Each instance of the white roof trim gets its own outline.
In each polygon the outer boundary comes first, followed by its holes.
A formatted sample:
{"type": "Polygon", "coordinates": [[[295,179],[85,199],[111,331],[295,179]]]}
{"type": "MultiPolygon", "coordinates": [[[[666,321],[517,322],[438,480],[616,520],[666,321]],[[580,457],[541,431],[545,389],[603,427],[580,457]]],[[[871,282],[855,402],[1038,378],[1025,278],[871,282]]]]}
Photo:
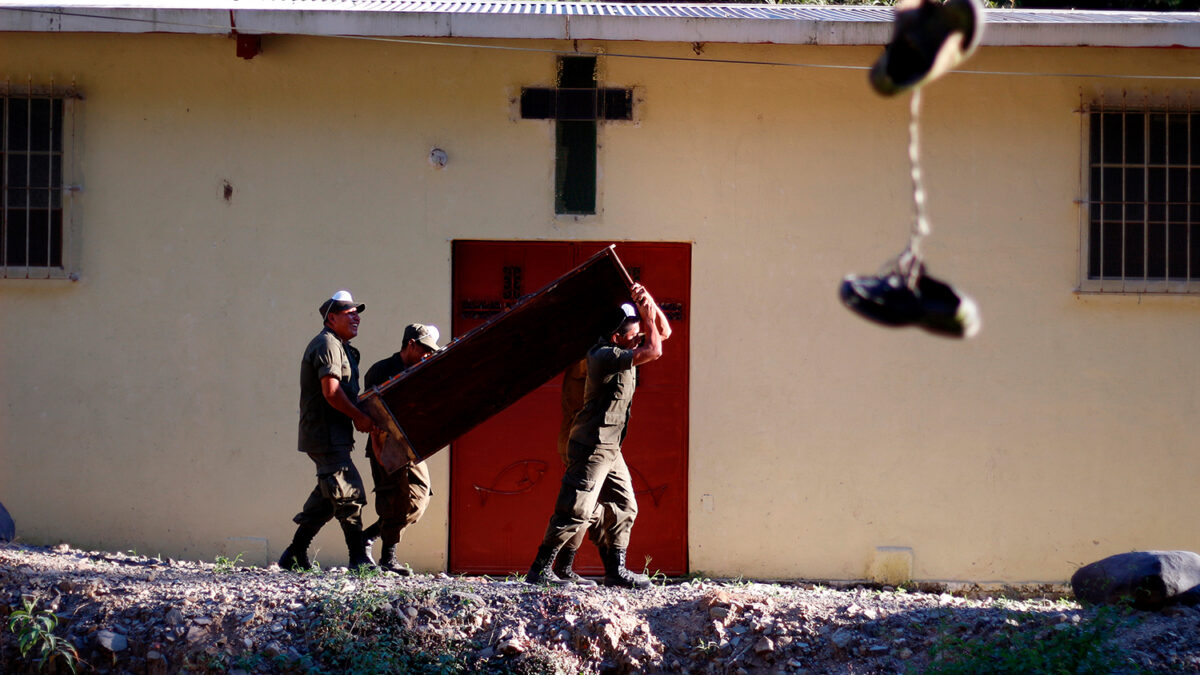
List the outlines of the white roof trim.
{"type": "MultiPolygon", "coordinates": [[[[449,2],[406,0],[230,0],[140,1],[16,2],[0,0],[0,31],[228,34],[234,29],[245,34],[336,35],[426,38],[435,37],[627,41],[758,43],[841,45],[882,45],[891,38],[891,7],[847,6],[568,2],[449,2]]],[[[1200,12],[1113,12],[1057,10],[987,10],[989,25],[983,44],[999,46],[1200,47],[1200,12]]]]}

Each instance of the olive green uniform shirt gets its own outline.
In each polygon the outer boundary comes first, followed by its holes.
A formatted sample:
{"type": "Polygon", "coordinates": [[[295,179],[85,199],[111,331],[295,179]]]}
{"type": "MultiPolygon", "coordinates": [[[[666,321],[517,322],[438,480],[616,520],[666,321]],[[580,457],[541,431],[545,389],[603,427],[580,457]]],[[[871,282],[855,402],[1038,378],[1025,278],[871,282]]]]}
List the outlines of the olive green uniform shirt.
{"type": "Polygon", "coordinates": [[[307,453],[325,453],[352,448],[354,441],[354,428],[352,420],[329,404],[322,393],[321,379],[330,375],[338,378],[341,388],[351,402],[357,401],[359,390],[359,352],[348,343],[344,343],[326,327],[308,344],[302,359],[300,379],[300,410],[298,450],[307,453]]]}
{"type": "Polygon", "coordinates": [[[589,352],[587,358],[587,374],[583,408],[576,414],[571,430],[570,441],[591,447],[619,448],[625,436],[637,378],[636,369],[633,365],[633,350],[624,349],[602,339],[589,352]]]}

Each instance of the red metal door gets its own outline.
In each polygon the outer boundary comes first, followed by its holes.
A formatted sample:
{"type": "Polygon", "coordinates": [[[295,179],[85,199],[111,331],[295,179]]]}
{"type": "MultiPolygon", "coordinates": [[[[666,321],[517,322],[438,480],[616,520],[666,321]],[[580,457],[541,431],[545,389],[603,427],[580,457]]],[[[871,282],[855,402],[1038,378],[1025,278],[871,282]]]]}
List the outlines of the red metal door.
{"type": "MultiPolygon", "coordinates": [[[[527,570],[549,520],[564,468],[555,449],[561,417],[561,378],[554,378],[497,416],[463,436],[451,445],[449,569],[454,573],[505,574],[527,570]]],[[[690,283],[690,248],[689,244],[621,242],[615,250],[633,278],[642,281],[670,318],[673,333],[660,360],[639,369],[639,382],[623,453],[632,474],[640,508],[627,559],[629,567],[677,575],[687,572],[686,540],[687,518],[688,314],[690,283]]],[[[505,242],[455,241],[453,248],[453,335],[460,336],[529,293],[536,291],[605,246],[607,242],[505,242]]],[[[585,542],[575,568],[593,574],[603,571],[595,547],[585,542]]]]}

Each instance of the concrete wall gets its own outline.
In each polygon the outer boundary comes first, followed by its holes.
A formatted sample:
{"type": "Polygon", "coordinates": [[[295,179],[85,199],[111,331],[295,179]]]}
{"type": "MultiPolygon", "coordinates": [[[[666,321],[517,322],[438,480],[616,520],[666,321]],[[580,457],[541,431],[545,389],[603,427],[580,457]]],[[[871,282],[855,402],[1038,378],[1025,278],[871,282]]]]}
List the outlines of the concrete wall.
{"type": "MultiPolygon", "coordinates": [[[[932,234],[927,246],[930,269],[977,297],[985,331],[967,344],[869,325],[840,306],[835,289],[844,273],[872,272],[906,243],[911,211],[906,145],[907,101],[875,98],[862,71],[602,58],[604,84],[639,87],[638,122],[602,126],[600,215],[579,219],[553,216],[553,123],[514,119],[512,100],[521,85],[552,85],[556,58],[546,53],[421,46],[329,38],[269,37],[254,60],[235,59],[233,41],[221,37],[7,34],[0,43],[0,77],[75,83],[85,95],[76,127],[82,190],[74,198],[80,282],[0,281],[0,494],[25,539],[204,559],[241,552],[258,565],[279,556],[312,478],[311,466],[295,448],[298,356],[319,325],[316,306],[343,286],[368,304],[357,345],[369,363],[397,348],[405,322],[450,323],[450,242],[457,238],[691,241],[693,252],[689,556],[694,572],[755,577],[862,578],[876,546],[912,546],[916,579],[1065,580],[1079,563],[1135,548],[1200,548],[1191,516],[1200,502],[1190,484],[1200,465],[1189,423],[1200,411],[1192,346],[1200,337],[1197,298],[1078,295],[1081,100],[1122,90],[1183,93],[1180,82],[955,74],[926,90],[923,140],[932,234]],[[433,146],[446,150],[450,163],[438,171],[426,159],[433,146]]],[[[982,49],[969,67],[993,71],[1195,74],[1192,50],[982,49]]],[[[407,534],[400,555],[421,570],[446,567],[448,462],[443,452],[431,461],[437,495],[424,520],[407,534]]],[[[869,65],[878,49],[710,45],[704,58],[869,65]]],[[[579,43],[580,50],[690,57],[692,45],[579,43]]],[[[345,560],[339,532],[330,526],[317,542],[326,563],[345,560]]],[[[538,49],[569,49],[570,43],[537,42],[538,49]]]]}

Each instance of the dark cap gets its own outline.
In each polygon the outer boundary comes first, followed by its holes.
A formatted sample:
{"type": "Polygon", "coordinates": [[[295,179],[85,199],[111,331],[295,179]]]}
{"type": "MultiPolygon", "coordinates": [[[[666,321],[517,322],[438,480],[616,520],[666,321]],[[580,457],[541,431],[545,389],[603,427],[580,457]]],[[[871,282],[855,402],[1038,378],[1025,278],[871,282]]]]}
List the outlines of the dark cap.
{"type": "Polygon", "coordinates": [[[624,303],[618,307],[607,310],[606,318],[605,322],[612,327],[604,335],[620,332],[622,328],[629,319],[639,320],[640,317],[635,307],[629,303],[624,303]]]}
{"type": "Polygon", "coordinates": [[[407,344],[410,340],[414,340],[433,351],[439,351],[441,348],[437,343],[440,337],[440,332],[436,326],[430,325],[418,324],[414,323],[406,326],[402,340],[402,344],[407,344]]]}
{"type": "Polygon", "coordinates": [[[348,290],[339,290],[330,298],[323,302],[318,311],[324,320],[330,312],[341,312],[354,307],[359,313],[365,312],[365,304],[356,304],[348,290]]]}

